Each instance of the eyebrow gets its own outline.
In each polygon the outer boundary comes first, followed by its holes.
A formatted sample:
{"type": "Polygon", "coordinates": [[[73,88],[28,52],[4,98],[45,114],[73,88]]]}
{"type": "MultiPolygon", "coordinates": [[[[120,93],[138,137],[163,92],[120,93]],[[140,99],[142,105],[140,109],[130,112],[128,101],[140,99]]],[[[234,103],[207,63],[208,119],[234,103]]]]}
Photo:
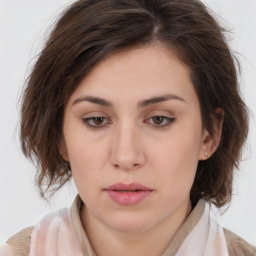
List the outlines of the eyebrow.
{"type": "Polygon", "coordinates": [[[186,101],[182,98],[176,95],[172,94],[167,94],[165,95],[159,96],[148,99],[141,101],[138,103],[138,107],[141,108],[146,107],[150,105],[155,104],[166,101],[171,100],[178,100],[184,102],[186,101]]]}
{"type": "MultiPolygon", "coordinates": [[[[142,108],[151,105],[166,101],[171,100],[178,100],[184,102],[185,102],[185,100],[179,96],[172,94],[167,94],[165,95],[154,97],[138,102],[138,108],[142,108]]],[[[90,96],[85,96],[75,100],[72,105],[75,105],[81,102],[85,102],[84,101],[107,107],[113,107],[113,103],[110,102],[102,98],[90,96]]]]}
{"type": "Polygon", "coordinates": [[[104,99],[96,97],[88,96],[84,96],[86,97],[82,97],[75,100],[72,105],[74,105],[84,101],[90,102],[95,104],[107,107],[113,107],[113,104],[110,102],[104,99]]]}

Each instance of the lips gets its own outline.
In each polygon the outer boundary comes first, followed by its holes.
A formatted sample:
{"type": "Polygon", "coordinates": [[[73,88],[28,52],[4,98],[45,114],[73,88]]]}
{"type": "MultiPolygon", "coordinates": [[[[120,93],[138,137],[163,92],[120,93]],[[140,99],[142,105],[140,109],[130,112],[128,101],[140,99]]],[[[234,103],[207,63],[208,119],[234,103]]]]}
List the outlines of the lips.
{"type": "Polygon", "coordinates": [[[154,190],[143,185],[136,183],[127,184],[121,183],[117,183],[110,186],[106,189],[104,190],[114,202],[120,205],[127,205],[127,206],[131,205],[135,205],[137,204],[150,195],[153,191],[154,190]]]}

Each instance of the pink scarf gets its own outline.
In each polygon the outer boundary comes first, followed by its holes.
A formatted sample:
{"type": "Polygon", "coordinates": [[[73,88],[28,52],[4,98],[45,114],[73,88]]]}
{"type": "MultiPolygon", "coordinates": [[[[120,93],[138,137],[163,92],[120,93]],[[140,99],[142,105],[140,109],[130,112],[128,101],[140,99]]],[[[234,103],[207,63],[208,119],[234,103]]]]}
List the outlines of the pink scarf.
{"type": "MultiPolygon", "coordinates": [[[[70,211],[67,209],[63,209],[52,213],[43,218],[38,225],[36,225],[32,233],[31,240],[31,248],[29,256],[89,256],[94,255],[93,252],[89,255],[83,255],[79,241],[75,232],[73,224],[70,215],[70,211]]],[[[176,256],[229,256],[225,237],[223,229],[213,217],[212,217],[209,205],[205,201],[205,207],[204,212],[199,221],[186,238],[175,255],[176,256]]],[[[3,248],[0,251],[0,256],[12,256],[8,247],[3,248]]],[[[166,251],[162,256],[169,256],[168,247],[166,251]]]]}
{"type": "Polygon", "coordinates": [[[46,216],[34,229],[32,233],[31,240],[31,247],[29,256],[69,256],[73,255],[78,256],[83,256],[75,231],[72,224],[69,212],[67,209],[63,209],[56,212],[54,212],[46,216]]]}

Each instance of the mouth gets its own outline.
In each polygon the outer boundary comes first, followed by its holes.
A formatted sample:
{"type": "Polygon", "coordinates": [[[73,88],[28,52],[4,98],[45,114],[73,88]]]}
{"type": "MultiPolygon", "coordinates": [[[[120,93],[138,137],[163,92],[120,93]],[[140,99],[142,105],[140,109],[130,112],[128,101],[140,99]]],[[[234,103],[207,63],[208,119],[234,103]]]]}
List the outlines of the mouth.
{"type": "Polygon", "coordinates": [[[121,183],[117,183],[110,186],[106,189],[104,190],[114,202],[120,205],[124,205],[128,206],[135,205],[142,201],[144,199],[148,197],[153,191],[154,190],[143,185],[136,183],[127,184],[121,183]]]}
{"type": "Polygon", "coordinates": [[[137,192],[144,191],[142,190],[112,190],[115,191],[122,193],[128,193],[137,192]]]}

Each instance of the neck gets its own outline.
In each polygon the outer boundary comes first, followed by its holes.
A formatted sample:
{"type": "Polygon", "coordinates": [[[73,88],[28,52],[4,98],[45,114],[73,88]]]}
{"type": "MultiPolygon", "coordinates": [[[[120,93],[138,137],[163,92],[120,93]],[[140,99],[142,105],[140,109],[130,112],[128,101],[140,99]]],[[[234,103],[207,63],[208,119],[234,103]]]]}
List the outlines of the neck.
{"type": "Polygon", "coordinates": [[[162,255],[172,240],[175,234],[184,222],[191,210],[191,204],[189,200],[182,208],[177,210],[173,215],[168,217],[157,225],[149,229],[137,232],[131,233],[116,231],[107,226],[95,217],[83,206],[81,210],[81,220],[93,249],[97,256],[110,256],[121,255],[126,256],[130,255],[137,256],[145,256],[143,255],[151,256],[162,255]],[[155,246],[148,246],[153,244],[155,246]]]}

